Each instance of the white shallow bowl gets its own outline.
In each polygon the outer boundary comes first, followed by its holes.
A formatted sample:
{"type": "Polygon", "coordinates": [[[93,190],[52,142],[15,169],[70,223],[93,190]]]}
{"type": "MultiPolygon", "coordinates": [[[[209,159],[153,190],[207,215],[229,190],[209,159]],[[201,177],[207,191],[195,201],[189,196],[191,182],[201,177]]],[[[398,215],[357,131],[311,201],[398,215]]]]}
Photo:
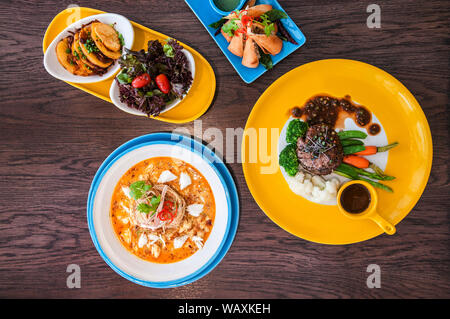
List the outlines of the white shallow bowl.
{"type": "MultiPolygon", "coordinates": [[[[119,87],[116,80],[114,80],[111,85],[110,90],[110,98],[114,105],[123,111],[128,113],[139,116],[147,116],[147,114],[143,112],[133,108],[129,107],[126,103],[122,103],[120,100],[120,96],[119,87]]],[[[191,82],[193,83],[195,75],[195,62],[193,57],[191,53],[185,49],[182,49],[183,52],[187,58],[192,76],[193,81],[191,82]]],[[[183,99],[176,99],[171,103],[167,105],[164,110],[159,113],[161,114],[168,111],[173,108],[180,103],[183,99]]],[[[184,96],[186,96],[191,88],[192,84],[191,85],[184,96]]]]}
{"type": "Polygon", "coordinates": [[[60,80],[75,83],[90,83],[99,82],[107,79],[114,75],[119,69],[119,65],[117,60],[111,65],[106,73],[100,76],[100,75],[81,76],[75,75],[66,70],[59,62],[56,55],[56,46],[60,40],[70,35],[70,33],[81,27],[81,26],[90,22],[96,20],[106,24],[115,24],[115,29],[124,37],[124,47],[131,49],[134,42],[134,30],[129,20],[121,15],[110,13],[105,13],[103,14],[93,15],[79,20],[69,26],[60,33],[51,43],[47,49],[44,56],[44,66],[47,72],[54,77],[60,80]]]}
{"type": "Polygon", "coordinates": [[[100,183],[94,199],[92,212],[93,218],[93,226],[97,239],[102,251],[110,262],[121,271],[138,281],[157,283],[172,282],[185,277],[198,271],[210,261],[221,247],[229,222],[227,194],[219,176],[209,163],[201,156],[181,146],[165,144],[153,144],[136,148],[122,156],[110,166],[104,175],[100,183]],[[180,159],[192,165],[206,178],[213,192],[216,208],[215,220],[210,235],[206,241],[204,247],[186,259],[175,263],[167,264],[159,264],[146,261],[130,253],[119,240],[114,231],[110,217],[110,206],[114,189],[123,174],[136,164],[146,159],[162,156],[167,156],[180,159]]]}

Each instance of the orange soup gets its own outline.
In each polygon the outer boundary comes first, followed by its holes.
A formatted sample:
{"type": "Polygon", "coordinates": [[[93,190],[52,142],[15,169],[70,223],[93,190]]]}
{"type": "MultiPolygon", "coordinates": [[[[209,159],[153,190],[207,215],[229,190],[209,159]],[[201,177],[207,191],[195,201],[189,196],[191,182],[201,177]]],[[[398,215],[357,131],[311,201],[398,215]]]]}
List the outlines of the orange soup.
{"type": "Polygon", "coordinates": [[[169,157],[155,157],[141,162],[129,169],[121,178],[116,186],[112,197],[110,213],[113,228],[120,242],[133,254],[145,260],[160,263],[173,263],[184,259],[192,255],[203,247],[212,229],[215,217],[215,200],[210,186],[202,174],[191,165],[181,160],[169,157]]]}

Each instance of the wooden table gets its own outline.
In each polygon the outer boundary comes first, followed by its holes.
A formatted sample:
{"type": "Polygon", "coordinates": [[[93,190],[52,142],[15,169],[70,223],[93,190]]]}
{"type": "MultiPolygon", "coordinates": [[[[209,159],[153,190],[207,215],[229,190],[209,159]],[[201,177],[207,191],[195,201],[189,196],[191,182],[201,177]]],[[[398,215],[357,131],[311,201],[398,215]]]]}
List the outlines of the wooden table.
{"type": "MultiPolygon", "coordinates": [[[[172,130],[179,126],[125,114],[112,105],[53,78],[43,68],[42,39],[47,26],[55,15],[71,3],[43,0],[38,3],[19,1],[4,3],[0,12],[1,38],[0,117],[0,297],[52,298],[359,298],[450,297],[449,174],[448,170],[449,140],[448,92],[449,88],[449,2],[444,0],[384,0],[376,2],[381,8],[381,29],[369,29],[366,25],[368,3],[361,1],[279,1],[307,36],[307,44],[249,86],[245,85],[184,1],[76,1],[77,5],[115,12],[191,45],[211,63],[217,78],[216,96],[208,112],[202,116],[203,127],[233,128],[244,127],[252,107],[262,92],[275,80],[296,66],[323,58],[346,58],[360,60],[382,68],[396,77],[415,95],[427,116],[433,137],[434,153],[432,172],[423,196],[414,209],[398,226],[398,232],[394,237],[381,236],[363,243],[345,246],[318,245],[292,236],[270,221],[253,200],[246,185],[240,163],[229,164],[240,193],[241,215],[239,227],[233,245],[221,263],[207,276],[187,286],[162,290],[141,287],[122,278],[109,268],[96,251],[89,235],[86,218],[86,200],[91,181],[100,164],[116,147],[133,138],[147,133],[172,130]],[[78,264],[81,268],[81,289],[69,289],[66,285],[68,264],[78,264]],[[368,264],[378,264],[381,268],[381,289],[369,289],[366,285],[368,264]]],[[[193,123],[181,125],[193,133],[193,123]]]]}

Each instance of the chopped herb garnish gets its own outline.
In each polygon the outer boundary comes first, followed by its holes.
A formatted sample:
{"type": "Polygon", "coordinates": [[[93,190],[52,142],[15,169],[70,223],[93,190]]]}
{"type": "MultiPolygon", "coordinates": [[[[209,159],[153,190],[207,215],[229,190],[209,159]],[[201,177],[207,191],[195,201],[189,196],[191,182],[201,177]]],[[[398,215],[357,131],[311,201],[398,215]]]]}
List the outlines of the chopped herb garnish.
{"type": "Polygon", "coordinates": [[[96,46],[92,39],[87,39],[86,43],[84,43],[84,45],[86,49],[89,52],[87,53],[99,52],[99,50],[96,46]]]}
{"type": "Polygon", "coordinates": [[[261,23],[264,27],[264,31],[266,35],[266,36],[270,36],[275,29],[275,25],[274,24],[269,18],[266,14],[263,14],[259,17],[262,19],[261,23]]]}
{"type": "Polygon", "coordinates": [[[274,24],[275,23],[272,23],[266,26],[265,27],[264,29],[266,36],[270,36],[275,29],[274,24]]]}
{"type": "Polygon", "coordinates": [[[225,24],[222,26],[222,30],[231,37],[234,36],[234,32],[239,29],[239,27],[237,23],[235,22],[239,19],[232,19],[234,20],[230,20],[230,22],[225,24]]]}
{"type": "Polygon", "coordinates": [[[142,197],[145,193],[151,189],[151,185],[146,184],[146,182],[144,181],[139,181],[132,183],[130,186],[130,196],[136,200],[142,198],[142,197]]]}
{"type": "Polygon", "coordinates": [[[157,196],[152,197],[150,201],[150,205],[156,208],[158,208],[154,206],[156,206],[159,205],[161,200],[160,196],[159,195],[157,196]]]}
{"type": "Polygon", "coordinates": [[[150,200],[149,204],[147,203],[141,203],[137,206],[137,210],[141,212],[142,213],[149,214],[147,213],[153,212],[152,216],[155,212],[159,205],[161,200],[160,196],[153,196],[150,200]]]}
{"type": "Polygon", "coordinates": [[[137,206],[137,210],[143,213],[144,213],[148,214],[151,210],[151,206],[147,204],[143,203],[141,203],[137,206]]]}
{"type": "MultiPolygon", "coordinates": [[[[117,32],[118,37],[121,45],[123,47],[125,44],[123,36],[121,33],[117,32]]],[[[100,41],[101,43],[101,40],[100,41]]]]}

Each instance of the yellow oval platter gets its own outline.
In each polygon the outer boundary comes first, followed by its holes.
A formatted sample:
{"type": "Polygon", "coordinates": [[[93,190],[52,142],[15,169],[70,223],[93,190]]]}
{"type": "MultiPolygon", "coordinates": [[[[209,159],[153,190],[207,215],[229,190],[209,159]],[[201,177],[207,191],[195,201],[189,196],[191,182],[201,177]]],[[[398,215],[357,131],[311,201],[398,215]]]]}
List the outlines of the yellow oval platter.
{"type": "MultiPolygon", "coordinates": [[[[432,143],[429,125],[420,106],[412,94],[395,78],[379,68],[358,61],[337,59],[312,62],[299,67],[285,74],[272,84],[261,96],[253,108],[246,124],[245,132],[255,129],[261,131],[267,130],[267,141],[261,142],[261,133],[257,145],[249,143],[244,135],[242,146],[242,159],[244,175],[248,186],[256,202],[269,218],[285,230],[303,239],[324,244],[350,244],[370,239],[381,234],[381,229],[374,223],[369,220],[351,220],[342,215],[336,206],[316,204],[296,195],[291,191],[278,166],[278,153],[276,149],[279,135],[271,136],[269,131],[273,128],[281,130],[290,116],[289,111],[292,107],[303,105],[312,96],[325,93],[337,97],[351,96],[352,100],[367,107],[380,121],[384,128],[388,141],[399,141],[399,146],[388,155],[386,170],[397,178],[388,184],[395,190],[392,194],[382,190],[378,192],[379,199],[378,204],[379,214],[395,225],[407,216],[419,199],[428,181],[432,163],[432,143]],[[260,157],[263,153],[274,154],[270,160],[260,157]],[[277,165],[275,172],[267,174],[271,164],[277,165]],[[258,155],[256,159],[251,160],[251,154],[256,151],[258,155]]],[[[398,227],[396,237],[402,234],[402,228],[398,227]]]]}
{"type": "MultiPolygon", "coordinates": [[[[172,109],[156,117],[151,117],[157,120],[173,123],[184,123],[192,121],[204,114],[209,107],[213,99],[215,93],[216,83],[214,72],[211,66],[202,55],[184,43],[178,42],[193,55],[195,62],[195,77],[191,88],[189,92],[179,104],[172,109]]],[[[56,16],[49,25],[45,33],[43,41],[43,49],[44,53],[54,38],[69,25],[83,18],[104,12],[99,10],[82,7],[66,8],[56,16]]],[[[169,37],[132,21],[130,21],[133,27],[135,35],[134,45],[131,50],[138,50],[146,48],[148,41],[156,39],[162,41],[166,40],[169,37]]],[[[79,84],[68,82],[67,83],[82,90],[106,101],[112,103],[109,94],[109,90],[114,77],[108,79],[97,83],[79,84]]]]}

